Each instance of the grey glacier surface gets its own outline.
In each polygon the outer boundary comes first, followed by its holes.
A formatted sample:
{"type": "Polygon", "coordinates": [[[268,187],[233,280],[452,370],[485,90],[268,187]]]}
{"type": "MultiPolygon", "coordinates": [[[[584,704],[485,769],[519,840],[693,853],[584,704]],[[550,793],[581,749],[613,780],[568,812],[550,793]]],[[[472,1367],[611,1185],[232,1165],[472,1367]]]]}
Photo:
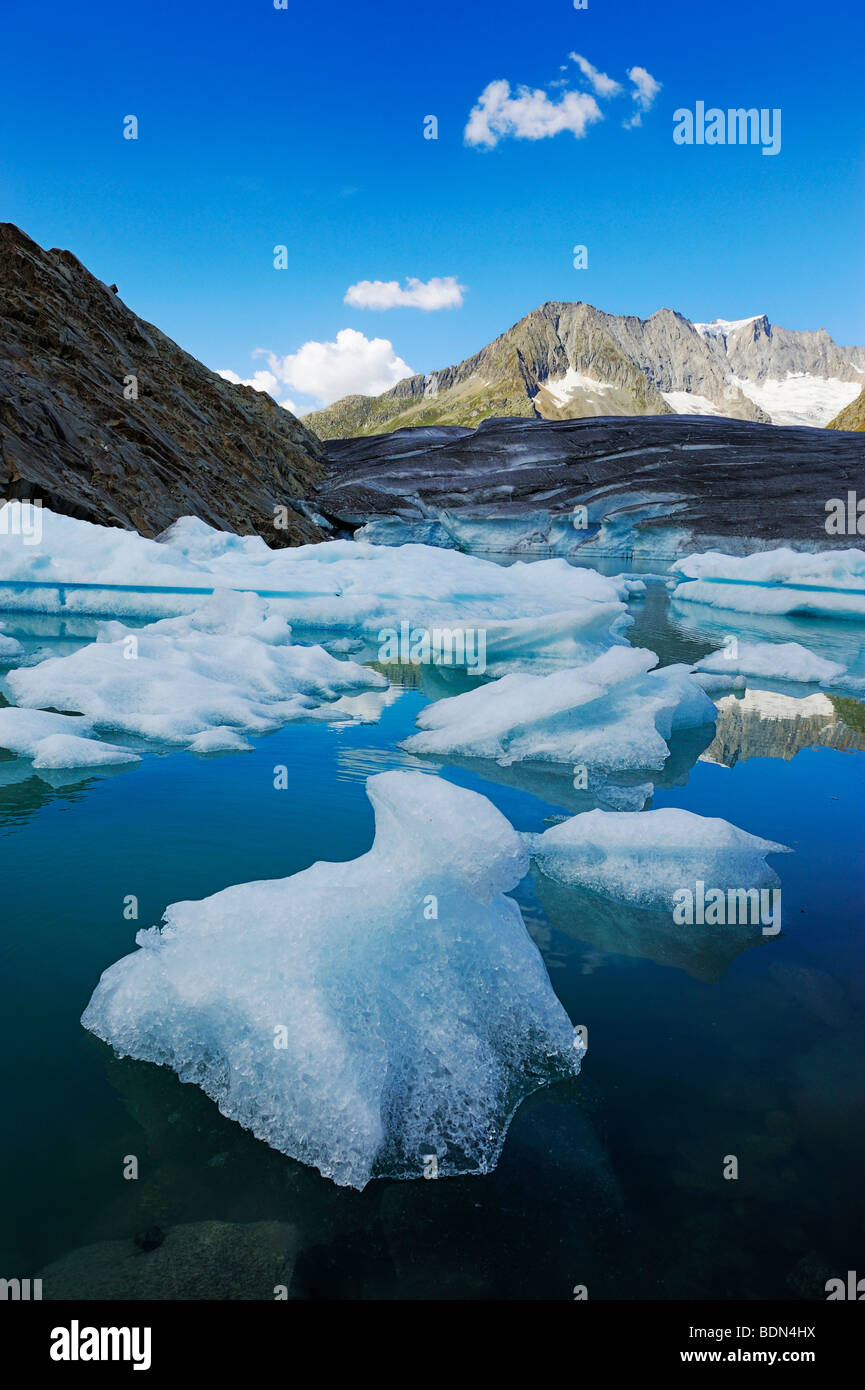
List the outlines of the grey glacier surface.
{"type": "Polygon", "coordinates": [[[713,545],[734,553],[787,543],[806,550],[851,545],[851,538],[826,535],[826,502],[864,484],[865,440],[855,433],[804,427],[781,427],[723,418],[668,415],[549,421],[517,418],[488,419],[476,429],[438,426],[328,442],[328,475],[315,502],[335,527],[361,528],[362,538],[396,544],[412,539],[466,550],[569,555],[598,553],[670,557],[713,545]],[[573,512],[578,505],[586,508],[584,528],[573,512]]]}

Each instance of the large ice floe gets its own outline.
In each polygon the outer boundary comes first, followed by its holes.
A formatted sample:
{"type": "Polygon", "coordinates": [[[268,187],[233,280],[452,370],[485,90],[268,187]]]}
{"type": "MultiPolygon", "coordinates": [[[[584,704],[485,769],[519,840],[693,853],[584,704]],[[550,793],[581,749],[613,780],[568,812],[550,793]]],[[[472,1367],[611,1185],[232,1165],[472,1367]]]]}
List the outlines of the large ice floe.
{"type": "MultiPolygon", "coordinates": [[[[397,548],[345,540],[274,550],[260,538],[219,532],[191,516],[176,522],[158,541],[41,510],[42,539],[36,544],[23,531],[27,528],[6,513],[22,504],[8,503],[0,512],[0,608],[124,617],[157,617],[190,613],[213,588],[256,590],[271,602],[271,609],[303,628],[374,633],[406,623],[427,629],[569,615],[574,628],[597,625],[596,603],[612,605],[607,620],[624,616],[625,585],[558,558],[506,566],[455,551],[411,543],[397,548]]],[[[500,641],[498,659],[506,652],[500,641]]],[[[515,636],[524,645],[525,633],[515,636]]]]}
{"type": "Polygon", "coordinates": [[[83,1025],[124,1055],[173,1067],[182,1081],[197,1083],[231,1117],[272,1147],[315,1167],[338,1184],[363,1188],[372,1177],[421,1178],[435,1158],[439,1175],[490,1172],[498,1159],[510,1119],[521,1101],[543,1084],[578,1074],[583,1051],[514,902],[503,895],[527,873],[528,857],[521,838],[486,798],[422,773],[393,771],[370,777],[366,787],[375,811],[375,842],[368,853],[349,863],[318,863],[288,879],[234,886],[202,901],[169,906],[162,927],[138,932],[138,949],[105,971],[82,1018],[83,1025]]]}
{"type": "Polygon", "coordinates": [[[787,852],[788,847],[750,834],[720,818],[704,817],[680,808],[666,808],[638,813],[595,810],[570,818],[538,835],[525,836],[532,854],[547,876],[561,883],[585,888],[600,896],[656,910],[673,911],[676,893],[701,881],[706,886],[724,891],[778,886],[778,874],[765,862],[768,854],[787,852]]]}
{"type": "Polygon", "coordinates": [[[673,565],[673,572],[679,581],[673,596],[674,602],[698,603],[735,611],[771,614],[804,614],[859,619],[865,618],[865,551],[854,549],[805,553],[783,548],[744,556],[734,556],[715,551],[691,555],[673,565]]]}
{"type": "MultiPolygon", "coordinates": [[[[116,621],[101,625],[97,640],[72,653],[11,672],[6,683],[20,707],[47,708],[86,715],[90,727],[204,752],[245,748],[244,734],[264,734],[345,695],[388,688],[387,678],[349,660],[339,660],[319,647],[293,643],[291,629],[283,617],[269,612],[267,602],[253,594],[223,590],[202,601],[194,613],[132,629],[116,621]]],[[[78,720],[68,719],[66,732],[75,734],[78,720]]]]}
{"type": "Polygon", "coordinates": [[[653,670],[659,658],[650,650],[615,645],[587,665],[546,675],[518,671],[476,689],[424,708],[417,717],[419,731],[401,745],[409,752],[434,756],[450,754],[491,759],[504,766],[523,760],[576,764],[606,772],[662,768],[670,752],[668,740],[674,731],[714,723],[716,708],[684,664],[653,670]]]}

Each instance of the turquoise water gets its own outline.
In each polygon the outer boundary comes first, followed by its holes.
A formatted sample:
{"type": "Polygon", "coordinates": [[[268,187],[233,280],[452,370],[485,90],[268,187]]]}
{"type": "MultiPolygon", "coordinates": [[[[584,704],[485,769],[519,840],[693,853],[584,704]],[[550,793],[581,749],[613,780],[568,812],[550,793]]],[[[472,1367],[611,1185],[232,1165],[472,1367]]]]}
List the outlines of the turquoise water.
{"type": "MultiPolygon", "coordinates": [[[[84,1298],[123,1257],[149,1258],[132,1241],[142,1231],[190,1226],[188,1274],[200,1296],[226,1296],[225,1286],[195,1248],[211,1222],[269,1222],[292,1232],[293,1297],[410,1298],[569,1298],[578,1283],[594,1298],[823,1298],[825,1280],[860,1264],[865,1222],[861,1177],[865,1148],[861,1071],[865,1031],[862,930],[863,728],[853,707],[774,706],[759,693],[723,707],[719,729],[680,739],[652,803],[720,816],[797,851],[776,862],[783,880],[784,924],[780,938],[747,940],[659,923],[529,877],[515,894],[571,1020],[589,1028],[589,1048],[579,1080],[535,1094],[516,1114],[496,1173],[480,1178],[373,1183],[362,1193],[344,1190],[263,1145],[222,1116],[202,1094],[156,1066],[117,1059],[78,1022],[101,971],[132,948],[136,929],[157,922],[167,904],[254,879],[285,877],[319,859],[349,860],[369,849],[374,825],[363,782],[370,773],[409,764],[486,794],[521,831],[538,831],[575,808],[567,778],[417,761],[399,751],[429,693],[411,681],[375,725],[298,723],[258,742],[251,754],[206,758],[175,752],[109,776],[33,775],[24,762],[0,761],[0,851],[3,871],[2,994],[4,1077],[0,1275],[44,1276],[46,1298],[73,1285],[84,1298]],[[290,789],[273,789],[276,764],[290,768],[290,789]],[[123,1180],[127,1155],[139,1158],[138,1181],[123,1180]],[[727,1155],[738,1156],[739,1179],[722,1178],[727,1155]],[[124,919],[124,901],[139,898],[138,921],[124,919]]],[[[716,646],[717,614],[671,612],[662,586],[634,604],[634,641],[653,646],[665,660],[693,659],[716,646]]],[[[2,614],[9,632],[61,651],[88,639],[92,623],[2,614]]],[[[274,1292],[245,1244],[237,1243],[227,1297],[271,1298],[274,1292]]],[[[781,620],[799,640],[828,654],[854,645],[851,625],[781,620]]]]}

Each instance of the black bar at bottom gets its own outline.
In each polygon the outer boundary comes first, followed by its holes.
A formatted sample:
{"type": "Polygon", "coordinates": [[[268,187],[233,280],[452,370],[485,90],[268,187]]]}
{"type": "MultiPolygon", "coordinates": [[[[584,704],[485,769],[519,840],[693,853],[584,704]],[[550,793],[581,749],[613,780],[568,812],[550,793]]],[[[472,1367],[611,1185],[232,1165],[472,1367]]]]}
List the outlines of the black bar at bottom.
{"type": "Polygon", "coordinates": [[[350,1374],[388,1375],[428,1384],[434,1371],[466,1381],[476,1358],[488,1381],[497,1361],[506,1363],[517,1347],[540,1372],[549,1357],[581,1381],[590,1372],[663,1374],[674,1367],[804,1367],[825,1377],[835,1371],[855,1375],[865,1320],[857,1304],[840,1302],[646,1302],[500,1303],[162,1302],[45,1302],[0,1303],[0,1366],[20,1385],[30,1375],[95,1377],[107,1369],[113,1374],[163,1375],[187,1372],[202,1376],[278,1374],[310,1383],[319,1373],[332,1379],[336,1362],[343,1360],[350,1374]],[[406,1336],[416,1338],[416,1362],[405,1362],[406,1336]]]}

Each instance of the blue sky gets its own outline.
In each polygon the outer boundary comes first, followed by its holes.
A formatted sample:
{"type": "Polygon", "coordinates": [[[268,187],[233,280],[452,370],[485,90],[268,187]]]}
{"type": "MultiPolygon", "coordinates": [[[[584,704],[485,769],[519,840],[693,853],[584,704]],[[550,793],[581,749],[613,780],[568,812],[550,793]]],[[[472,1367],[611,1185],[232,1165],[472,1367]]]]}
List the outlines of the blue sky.
{"type": "Polygon", "coordinates": [[[714,4],[593,0],[579,12],[571,1],[439,0],[432,6],[390,2],[273,5],[273,0],[154,0],[134,5],[44,2],[6,8],[0,90],[0,213],[44,245],[68,247],[130,305],[214,369],[230,369],[246,378],[273,365],[255,349],[273,352],[283,375],[274,393],[303,409],[399,362],[423,372],[459,361],[547,299],[585,300],[607,311],[645,316],[664,305],[693,319],[742,318],[761,311],[787,328],[825,328],[841,343],[865,343],[863,8],[857,1],[739,0],[714,4]],[[491,149],[468,145],[463,136],[470,113],[491,81],[545,91],[553,104],[569,91],[593,95],[592,83],[567,55],[575,51],[622,86],[577,139],[569,130],[537,140],[506,134],[491,149]],[[708,106],[782,109],[782,148],[773,158],[754,146],[676,146],[672,112],[700,101],[708,106]],[[464,288],[460,308],[367,310],[343,303],[348,287],[367,280],[404,281],[452,277],[464,288]],[[637,108],[627,73],[638,66],[662,85],[638,128],[623,128],[637,108]],[[140,123],[137,141],[123,139],[123,118],[133,113],[140,123]],[[574,270],[572,247],[588,247],[588,270],[574,270]],[[423,139],[423,118],[437,116],[439,139],[423,139]],[[287,246],[287,270],[273,269],[276,245],[287,246]],[[344,345],[338,348],[296,354],[307,342],[344,345]]]}

